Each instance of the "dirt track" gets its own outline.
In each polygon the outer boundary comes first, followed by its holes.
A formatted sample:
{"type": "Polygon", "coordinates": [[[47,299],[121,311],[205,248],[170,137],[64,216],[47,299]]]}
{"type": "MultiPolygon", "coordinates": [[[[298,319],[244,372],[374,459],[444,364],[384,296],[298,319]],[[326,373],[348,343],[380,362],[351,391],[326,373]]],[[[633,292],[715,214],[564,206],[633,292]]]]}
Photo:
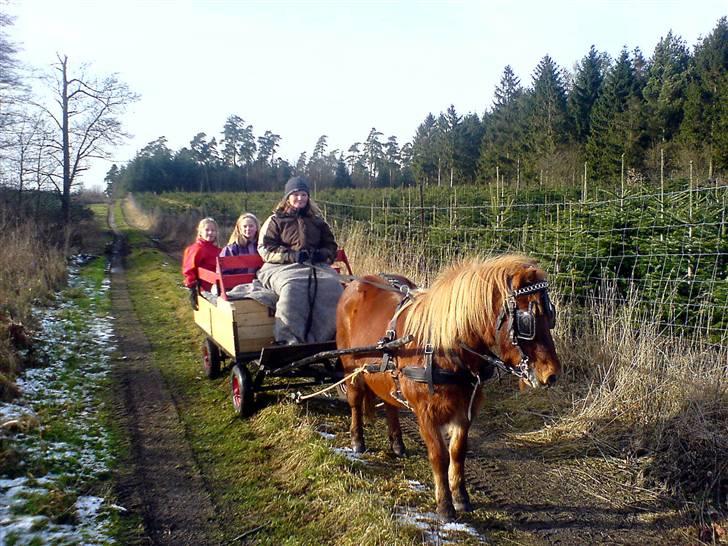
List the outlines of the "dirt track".
{"type": "MultiPolygon", "coordinates": [[[[139,324],[129,297],[123,261],[124,240],[116,233],[115,238],[111,277],[112,310],[115,321],[120,356],[113,361],[115,390],[123,424],[130,439],[130,460],[123,461],[118,492],[122,506],[144,521],[144,530],[135,539],[141,544],[175,545],[210,543],[204,538],[215,535],[214,508],[187,441],[173,400],[158,369],[151,360],[151,348],[139,324]]],[[[113,216],[109,223],[114,228],[113,216]]]]}
{"type": "MultiPolygon", "coordinates": [[[[497,391],[511,387],[495,385],[493,397],[476,421],[470,433],[466,475],[475,511],[460,519],[475,528],[483,539],[492,544],[557,545],[617,544],[632,545],[701,544],[697,539],[685,535],[686,531],[696,537],[668,500],[632,485],[633,476],[618,464],[605,462],[602,458],[545,456],[540,450],[511,444],[506,430],[494,429],[487,416],[500,404],[497,391]]],[[[402,413],[402,427],[409,456],[405,462],[389,459],[388,465],[424,476],[430,493],[432,488],[426,451],[420,438],[416,421],[411,413],[402,413]]],[[[332,402],[311,404],[311,408],[327,422],[327,431],[346,437],[348,428],[348,409],[343,405],[332,410],[332,402]]],[[[375,452],[386,449],[386,427],[382,413],[376,422],[367,427],[367,447],[375,452]]],[[[431,500],[421,511],[433,510],[435,501],[431,500]]]]}

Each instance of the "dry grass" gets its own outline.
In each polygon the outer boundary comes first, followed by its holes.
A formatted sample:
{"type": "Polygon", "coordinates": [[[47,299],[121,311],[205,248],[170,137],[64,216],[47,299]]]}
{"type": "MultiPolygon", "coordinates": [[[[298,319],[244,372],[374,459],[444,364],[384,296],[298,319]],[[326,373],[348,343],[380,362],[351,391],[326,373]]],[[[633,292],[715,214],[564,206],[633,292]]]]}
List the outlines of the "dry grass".
{"type": "MultiPolygon", "coordinates": [[[[198,222],[202,217],[198,210],[192,209],[186,212],[174,215],[166,214],[159,210],[147,211],[137,203],[132,194],[128,194],[122,203],[122,209],[126,222],[132,227],[153,233],[170,248],[180,249],[190,244],[194,241],[198,222]]],[[[219,242],[227,241],[231,228],[224,226],[220,226],[219,242]]]]}
{"type": "Polygon", "coordinates": [[[0,397],[6,400],[18,394],[12,381],[23,362],[18,350],[26,348],[30,342],[28,324],[31,319],[31,312],[33,305],[49,299],[57,288],[65,281],[66,264],[63,252],[43,235],[43,228],[35,223],[15,223],[8,211],[0,211],[0,263],[2,267],[0,278],[0,397]]]}
{"type": "MultiPolygon", "coordinates": [[[[428,260],[424,255],[417,260],[412,260],[412,252],[402,252],[399,244],[391,244],[386,241],[371,240],[363,227],[359,224],[341,226],[334,226],[334,231],[337,235],[339,246],[345,248],[348,257],[358,275],[385,273],[394,273],[405,276],[420,286],[427,286],[429,280],[434,279],[437,271],[433,264],[433,260],[428,260]]],[[[455,260],[454,253],[446,251],[439,258],[439,262],[448,264],[455,260]]]]}
{"type": "MultiPolygon", "coordinates": [[[[353,464],[342,456],[332,453],[330,446],[315,431],[314,424],[293,405],[283,403],[267,408],[253,419],[253,425],[260,437],[265,438],[265,442],[272,465],[276,470],[271,479],[281,484],[281,488],[294,496],[303,495],[312,489],[316,490],[316,499],[305,506],[310,518],[316,521],[316,525],[328,530],[329,536],[336,544],[346,545],[375,544],[415,544],[419,542],[411,529],[406,529],[393,518],[390,501],[384,499],[378,490],[372,490],[371,477],[365,477],[355,470],[353,464]],[[284,451],[276,450],[275,446],[296,446],[284,451]]],[[[389,484],[379,483],[380,488],[389,484]]]]}
{"type": "Polygon", "coordinates": [[[160,215],[157,211],[149,212],[142,209],[137,203],[132,194],[128,194],[122,201],[122,209],[125,219],[129,225],[135,228],[146,231],[151,231],[155,230],[159,222],[160,215]]]}
{"type": "Polygon", "coordinates": [[[582,310],[566,310],[566,335],[559,341],[560,355],[566,368],[570,370],[574,404],[551,428],[529,435],[528,440],[551,444],[553,449],[565,455],[588,452],[620,457],[633,463],[640,472],[642,485],[663,488],[689,502],[718,506],[725,502],[728,492],[728,352],[727,348],[698,344],[686,338],[679,339],[662,336],[649,318],[639,314],[635,296],[622,305],[613,296],[611,305],[594,302],[582,310]]]}

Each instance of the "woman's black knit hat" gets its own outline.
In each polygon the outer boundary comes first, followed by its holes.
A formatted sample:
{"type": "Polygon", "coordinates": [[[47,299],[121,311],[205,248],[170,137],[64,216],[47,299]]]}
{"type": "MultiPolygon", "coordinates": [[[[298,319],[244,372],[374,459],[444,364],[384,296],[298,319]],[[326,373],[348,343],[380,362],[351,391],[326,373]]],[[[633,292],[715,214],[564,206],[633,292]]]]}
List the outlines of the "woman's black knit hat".
{"type": "Polygon", "coordinates": [[[310,195],[309,186],[305,178],[298,176],[289,179],[285,185],[284,194],[284,198],[286,198],[291,194],[298,191],[303,191],[310,195]]]}

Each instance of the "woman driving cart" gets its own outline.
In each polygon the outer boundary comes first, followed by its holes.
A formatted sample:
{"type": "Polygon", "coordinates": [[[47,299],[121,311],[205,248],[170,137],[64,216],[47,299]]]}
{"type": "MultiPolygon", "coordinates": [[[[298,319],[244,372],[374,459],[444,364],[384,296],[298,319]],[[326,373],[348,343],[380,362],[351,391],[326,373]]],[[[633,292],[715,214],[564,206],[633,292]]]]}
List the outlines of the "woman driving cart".
{"type": "Polygon", "coordinates": [[[260,229],[258,252],[265,263],[258,273],[258,277],[265,287],[275,292],[278,297],[276,308],[274,334],[276,342],[283,344],[306,343],[332,340],[335,335],[335,321],[336,305],[343,290],[337,272],[330,266],[337,254],[337,244],[329,226],[323,217],[319,208],[310,197],[308,184],[303,177],[293,177],[285,185],[284,196],[260,229]]]}

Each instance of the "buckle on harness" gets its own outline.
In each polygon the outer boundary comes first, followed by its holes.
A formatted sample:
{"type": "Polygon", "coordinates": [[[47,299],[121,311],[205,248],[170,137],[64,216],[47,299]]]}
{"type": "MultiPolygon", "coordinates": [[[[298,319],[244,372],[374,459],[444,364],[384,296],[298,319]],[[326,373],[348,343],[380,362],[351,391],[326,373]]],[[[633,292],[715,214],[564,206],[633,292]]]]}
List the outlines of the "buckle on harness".
{"type": "MultiPolygon", "coordinates": [[[[385,334],[378,342],[377,347],[381,350],[384,345],[392,341],[396,338],[396,332],[392,329],[387,329],[385,334]]],[[[382,360],[379,371],[383,372],[390,368],[390,364],[392,359],[392,353],[388,350],[383,350],[382,360]]]]}
{"type": "Polygon", "coordinates": [[[425,346],[424,351],[425,373],[425,377],[430,395],[434,395],[433,368],[433,360],[434,348],[432,344],[428,342],[425,346]]]}
{"type": "Polygon", "coordinates": [[[390,342],[394,340],[396,336],[396,332],[392,329],[388,329],[383,337],[378,340],[377,345],[378,349],[381,349],[385,344],[390,342]]]}

